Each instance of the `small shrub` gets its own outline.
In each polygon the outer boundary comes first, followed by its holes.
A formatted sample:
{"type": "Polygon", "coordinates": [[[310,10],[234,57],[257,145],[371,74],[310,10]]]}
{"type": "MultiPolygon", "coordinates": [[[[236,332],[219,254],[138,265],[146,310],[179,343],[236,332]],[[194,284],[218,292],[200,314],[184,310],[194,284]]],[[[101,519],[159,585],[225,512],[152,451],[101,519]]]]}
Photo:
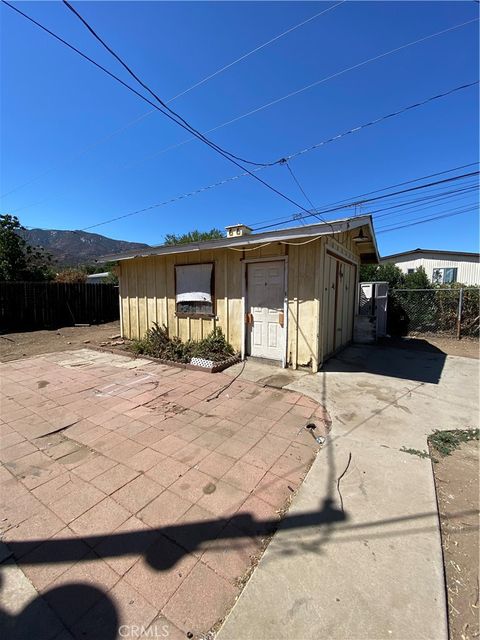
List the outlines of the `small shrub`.
{"type": "Polygon", "coordinates": [[[428,458],[430,457],[429,453],[424,450],[423,451],[415,449],[402,447],[400,451],[411,454],[411,455],[415,455],[421,458],[428,458]]]}
{"type": "Polygon", "coordinates": [[[169,337],[167,327],[155,324],[148,330],[144,338],[140,340],[134,340],[129,347],[134,353],[148,355],[164,360],[169,360],[182,363],[189,363],[192,357],[206,358],[218,363],[236,354],[233,347],[229,344],[220,328],[215,328],[207,337],[200,341],[189,340],[185,344],[177,337],[169,337]]]}
{"type": "Polygon", "coordinates": [[[144,339],[142,340],[134,340],[130,343],[128,347],[131,351],[137,355],[141,355],[145,353],[146,347],[146,343],[144,339]]]}
{"type": "Polygon", "coordinates": [[[448,456],[459,447],[461,443],[473,440],[479,440],[480,434],[480,429],[467,429],[463,430],[457,429],[458,430],[445,431],[435,430],[433,434],[429,437],[429,443],[443,456],[448,456]]]}
{"type": "Polygon", "coordinates": [[[196,357],[208,359],[218,363],[234,355],[235,353],[234,349],[227,341],[221,328],[217,327],[205,338],[199,342],[189,341],[186,346],[189,347],[190,357],[196,357]]]}

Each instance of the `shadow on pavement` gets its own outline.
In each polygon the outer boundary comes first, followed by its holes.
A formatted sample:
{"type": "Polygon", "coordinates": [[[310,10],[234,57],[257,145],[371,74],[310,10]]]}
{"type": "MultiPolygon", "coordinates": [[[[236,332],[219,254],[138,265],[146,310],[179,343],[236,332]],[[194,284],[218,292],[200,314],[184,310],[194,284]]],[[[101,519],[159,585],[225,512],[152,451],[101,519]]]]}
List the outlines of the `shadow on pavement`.
{"type": "Polygon", "coordinates": [[[380,343],[365,345],[352,345],[326,362],[322,371],[327,372],[337,372],[371,374],[433,384],[439,384],[447,355],[440,349],[424,340],[411,338],[405,339],[396,338],[394,339],[383,339],[380,343]]]}
{"type": "MultiPolygon", "coordinates": [[[[109,535],[89,536],[82,539],[95,553],[100,558],[112,558],[127,555],[143,556],[149,565],[158,571],[164,571],[173,567],[185,555],[201,548],[204,543],[213,541],[218,547],[231,546],[231,542],[249,537],[272,534],[280,524],[277,520],[257,520],[249,514],[241,514],[231,518],[228,523],[220,519],[215,519],[162,527],[155,529],[115,533],[109,535]]],[[[363,523],[347,524],[349,520],[348,514],[337,508],[331,499],[326,498],[318,511],[297,514],[286,517],[279,526],[283,530],[299,530],[308,528],[316,530],[320,533],[327,530],[341,532],[367,529],[414,520],[419,520],[433,516],[436,512],[423,513],[363,523]],[[333,525],[342,523],[341,529],[335,529],[333,525]]],[[[91,561],[92,555],[81,546],[77,538],[42,540],[9,541],[8,546],[15,558],[19,558],[36,546],[35,550],[28,555],[28,564],[52,564],[85,560],[91,561]]],[[[401,535],[405,532],[392,532],[392,535],[401,535]]],[[[360,532],[357,537],[361,540],[364,533],[360,532]]],[[[317,546],[322,547],[322,540],[319,540],[317,546]]]]}
{"type": "Polygon", "coordinates": [[[76,622],[95,604],[101,603],[101,616],[96,617],[96,629],[86,635],[89,639],[114,640],[117,636],[119,625],[119,616],[115,605],[105,592],[94,586],[82,583],[71,583],[48,590],[30,601],[26,607],[16,615],[12,615],[0,609],[0,636],[6,640],[39,640],[55,637],[62,638],[65,631],[61,626],[58,618],[68,627],[76,622]]]}

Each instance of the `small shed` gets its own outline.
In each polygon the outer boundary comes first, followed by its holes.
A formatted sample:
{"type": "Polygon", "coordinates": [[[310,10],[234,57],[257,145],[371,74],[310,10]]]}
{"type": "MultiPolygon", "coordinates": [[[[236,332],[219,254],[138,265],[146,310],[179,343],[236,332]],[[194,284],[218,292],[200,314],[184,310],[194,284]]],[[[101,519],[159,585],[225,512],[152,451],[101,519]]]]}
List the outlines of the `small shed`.
{"type": "Polygon", "coordinates": [[[360,263],[378,263],[378,254],[371,216],[361,216],[329,222],[252,234],[250,228],[240,224],[229,228],[227,237],[199,243],[152,247],[104,258],[119,261],[119,284],[121,330],[123,338],[141,338],[154,322],[166,326],[171,336],[178,336],[183,340],[204,338],[215,327],[221,327],[227,339],[242,355],[269,359],[294,368],[308,365],[316,372],[326,359],[352,340],[357,298],[359,267],[360,263]]]}

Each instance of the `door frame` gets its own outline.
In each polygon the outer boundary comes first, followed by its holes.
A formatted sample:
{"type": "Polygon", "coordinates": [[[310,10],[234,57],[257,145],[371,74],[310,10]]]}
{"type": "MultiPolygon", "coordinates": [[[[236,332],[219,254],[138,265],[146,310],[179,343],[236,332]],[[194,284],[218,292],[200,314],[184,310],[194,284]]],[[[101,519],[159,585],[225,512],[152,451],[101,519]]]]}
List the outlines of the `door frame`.
{"type": "Polygon", "coordinates": [[[322,352],[322,364],[334,355],[338,350],[343,348],[343,345],[337,348],[337,334],[336,330],[337,324],[338,285],[339,275],[339,262],[343,262],[351,266],[355,269],[354,273],[355,291],[355,295],[353,303],[353,313],[352,330],[350,336],[350,343],[353,339],[355,313],[357,308],[358,286],[358,279],[359,263],[339,253],[327,245],[325,249],[325,261],[328,255],[338,261],[337,262],[335,277],[335,309],[334,322],[333,345],[333,351],[327,355],[322,352]]]}
{"type": "Polygon", "coordinates": [[[244,360],[246,356],[246,343],[247,339],[246,324],[246,313],[248,293],[247,276],[247,265],[252,263],[275,262],[284,261],[284,302],[283,306],[284,320],[284,328],[283,337],[284,343],[282,351],[281,367],[287,368],[288,364],[287,348],[288,342],[288,256],[272,256],[270,257],[243,259],[241,260],[242,266],[242,325],[241,348],[241,359],[244,360]]]}

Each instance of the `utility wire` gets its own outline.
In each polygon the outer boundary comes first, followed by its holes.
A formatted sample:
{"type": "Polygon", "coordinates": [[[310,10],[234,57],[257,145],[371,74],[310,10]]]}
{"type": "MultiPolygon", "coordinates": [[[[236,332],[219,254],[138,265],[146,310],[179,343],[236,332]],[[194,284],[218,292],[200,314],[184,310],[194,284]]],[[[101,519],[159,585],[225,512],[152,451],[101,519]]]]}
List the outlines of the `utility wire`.
{"type": "MultiPolygon", "coordinates": [[[[258,46],[217,70],[213,73],[203,78],[165,102],[169,104],[177,99],[209,81],[223,72],[285,36],[337,7],[347,0],[342,1],[306,19],[258,46]]],[[[1,196],[3,198],[34,182],[58,168],[64,167],[65,162],[71,162],[75,160],[139,122],[157,111],[156,109],[151,109],[129,121],[120,127],[91,143],[81,148],[78,152],[73,154],[70,158],[50,167],[36,176],[21,184],[15,187],[1,196]]]]}
{"type": "MultiPolygon", "coordinates": [[[[62,38],[5,0],[2,0],[2,2],[48,33],[84,58],[128,89],[172,120],[184,128],[187,128],[176,120],[172,116],[135,89],[122,80],[117,76],[72,45],[62,38]]],[[[252,171],[243,166],[231,157],[219,151],[221,155],[244,171],[246,175],[249,175],[265,186],[270,190],[291,203],[308,214],[308,210],[288,196],[259,177],[252,171]]]]}
{"type": "MultiPolygon", "coordinates": [[[[146,212],[159,207],[170,204],[225,184],[239,179],[246,174],[231,177],[205,187],[200,188],[196,190],[182,194],[171,199],[136,210],[83,228],[80,230],[85,231],[113,222],[142,213],[146,212]]],[[[360,202],[367,204],[369,200],[364,198],[363,194],[355,200],[341,206],[329,205],[318,213],[327,213],[343,209],[354,206],[360,202]]],[[[462,178],[469,174],[465,174],[460,176],[456,176],[450,181],[462,178]]],[[[432,175],[440,175],[457,169],[452,169],[432,175]]],[[[426,186],[430,186],[443,183],[443,181],[437,181],[426,186]]],[[[410,181],[415,182],[431,176],[427,176],[410,181]]],[[[385,194],[381,199],[389,198],[391,194],[385,194]]],[[[409,191],[407,188],[399,193],[405,193],[409,191]]],[[[471,166],[478,163],[472,163],[464,167],[471,166]]],[[[259,226],[255,231],[264,228],[259,226]]],[[[291,217],[286,221],[291,223],[291,217]]],[[[280,224],[286,223],[283,219],[280,224]]],[[[478,171],[472,175],[478,175],[478,171]]],[[[391,187],[385,187],[386,190],[391,187]]],[[[269,225],[270,227],[276,225],[269,225]]]]}
{"type": "Polygon", "coordinates": [[[171,115],[176,123],[185,128],[193,134],[197,138],[205,143],[212,148],[238,161],[256,166],[264,166],[266,163],[259,163],[237,156],[217,145],[195,128],[177,112],[170,108],[167,103],[160,98],[158,94],[151,89],[132,69],[106,42],[68,0],[62,0],[64,5],[76,16],[93,36],[122,66],[141,86],[144,89],[171,115]]]}
{"type": "Polygon", "coordinates": [[[173,97],[168,102],[175,100],[207,82],[222,73],[236,64],[244,60],[253,54],[259,51],[285,36],[319,17],[324,14],[333,10],[346,2],[346,0],[342,0],[320,12],[315,14],[274,37],[243,55],[197,82],[189,88],[184,90],[173,97]]]}
{"type": "MultiPolygon", "coordinates": [[[[230,177],[204,187],[182,194],[161,202],[139,209],[127,213],[101,222],[90,225],[81,230],[84,231],[108,224],[129,217],[155,209],[199,194],[217,187],[237,180],[250,174],[246,172],[239,175],[230,177]]],[[[258,171],[261,169],[258,168],[251,171],[258,171]]]]}
{"type": "MultiPolygon", "coordinates": [[[[401,190],[388,194],[368,199],[362,199],[350,202],[351,203],[320,210],[319,213],[324,214],[333,212],[357,205],[366,204],[385,199],[400,194],[418,190],[439,184],[442,184],[457,180],[466,177],[470,177],[479,174],[479,170],[465,174],[417,186],[401,190]]],[[[291,222],[291,217],[273,224],[265,225],[256,228],[255,231],[257,231],[278,226],[291,222]]],[[[303,218],[312,217],[311,212],[303,218]]]]}
{"type": "MultiPolygon", "coordinates": [[[[217,187],[239,179],[247,174],[245,173],[237,176],[233,176],[204,187],[180,195],[156,204],[150,205],[104,221],[83,228],[82,231],[87,231],[94,228],[129,217],[152,210],[159,207],[171,204],[204,192],[217,187]]],[[[455,171],[459,168],[465,168],[478,163],[471,163],[457,168],[436,173],[409,181],[386,187],[382,191],[398,186],[402,186],[411,182],[415,182],[435,176],[455,171]]],[[[352,206],[367,194],[362,194],[352,203],[346,204],[342,207],[338,207],[338,209],[345,208],[352,206]]],[[[334,206],[339,203],[333,203],[330,207],[334,206]]],[[[254,226],[254,222],[248,226],[254,226]]]]}
{"type": "MultiPolygon", "coordinates": [[[[311,207],[314,212],[315,206],[307,194],[297,178],[289,164],[288,160],[285,160],[284,164],[289,172],[292,178],[301,192],[304,196],[308,203],[311,207]]],[[[323,222],[327,222],[319,216],[314,216],[319,220],[323,222]]],[[[302,218],[301,223],[305,224],[302,218]]],[[[300,217],[303,218],[303,216],[300,217]]]]}
{"type": "MultiPolygon", "coordinates": [[[[427,175],[417,178],[405,181],[392,185],[360,194],[356,197],[358,200],[366,196],[371,195],[409,184],[410,184],[448,173],[473,166],[478,165],[478,161],[462,165],[446,170],[427,175]]],[[[264,224],[268,222],[273,222],[284,218],[278,217],[279,218],[265,220],[254,223],[250,223],[248,226],[255,230],[256,226],[264,224]]],[[[340,200],[325,206],[332,206],[351,202],[351,198],[340,200]]]]}
{"type": "Polygon", "coordinates": [[[314,210],[315,206],[305,191],[291,168],[287,159],[285,159],[285,161],[281,164],[284,164],[287,168],[292,178],[297,185],[299,189],[304,196],[307,201],[314,210]]]}
{"type": "MultiPolygon", "coordinates": [[[[259,112],[292,97],[351,71],[371,63],[409,47],[460,28],[472,23],[478,22],[479,18],[475,18],[410,42],[363,61],[359,63],[341,70],[316,81],[258,107],[227,121],[205,131],[206,134],[211,133],[259,112]]],[[[190,138],[169,146],[132,163],[128,166],[133,166],[191,142],[195,138],[190,138]]]]}
{"type": "Polygon", "coordinates": [[[475,81],[454,88],[448,91],[435,95],[417,103],[413,104],[381,117],[344,132],[319,143],[310,146],[285,157],[287,161],[297,157],[346,136],[384,121],[391,118],[405,113],[410,110],[415,109],[431,102],[445,97],[462,90],[478,85],[480,81],[475,81]]]}
{"type": "MultiPolygon", "coordinates": [[[[430,102],[448,96],[457,91],[463,90],[478,83],[478,80],[476,82],[461,86],[437,95],[399,110],[393,114],[388,114],[368,123],[363,124],[306,148],[291,154],[286,158],[292,159],[298,156],[314,150],[326,144],[340,139],[351,133],[354,133],[392,117],[400,115],[412,109],[421,107],[430,102]]],[[[241,174],[227,178],[209,185],[186,193],[156,204],[143,208],[135,210],[129,213],[118,216],[90,226],[87,228],[92,228],[108,224],[127,217],[169,204],[181,199],[195,195],[246,176],[265,168],[266,167],[260,167],[249,171],[245,171],[241,174]]],[[[471,166],[478,163],[471,163],[447,171],[433,174],[416,179],[419,180],[471,166]]],[[[406,184],[410,181],[400,183],[391,187],[386,187],[383,190],[406,184]]],[[[269,164],[274,165],[277,163],[282,163],[285,159],[281,159],[275,162],[269,164]]],[[[375,193],[383,189],[371,192],[362,195],[369,195],[369,193],[375,193]]],[[[83,53],[76,51],[85,57],[83,53]]],[[[87,57],[88,60],[96,64],[87,57]]],[[[148,98],[143,98],[149,102],[148,98]]],[[[23,206],[21,209],[28,208],[23,206]]],[[[300,207],[304,212],[304,208],[300,207]]]]}
{"type": "Polygon", "coordinates": [[[474,206],[470,208],[460,211],[454,212],[450,212],[421,220],[410,222],[406,224],[397,226],[390,228],[380,228],[377,232],[376,230],[376,235],[393,231],[404,228],[415,226],[419,224],[424,224],[436,220],[452,217],[473,211],[478,211],[478,206],[474,206]]]}

